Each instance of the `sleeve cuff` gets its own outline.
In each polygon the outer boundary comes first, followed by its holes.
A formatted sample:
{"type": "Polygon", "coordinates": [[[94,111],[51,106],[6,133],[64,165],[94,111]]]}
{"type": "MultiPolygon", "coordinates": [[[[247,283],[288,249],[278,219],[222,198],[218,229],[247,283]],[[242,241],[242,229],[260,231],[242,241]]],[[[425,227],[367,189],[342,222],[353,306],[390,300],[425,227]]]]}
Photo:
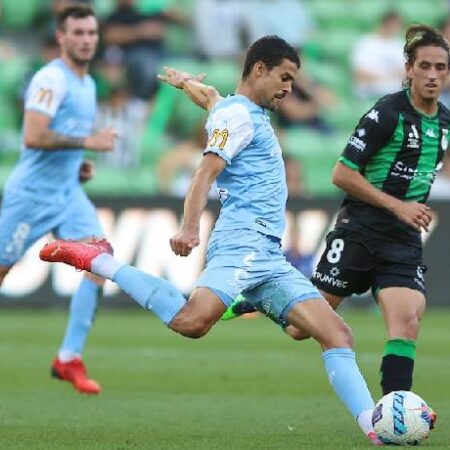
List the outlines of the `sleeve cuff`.
{"type": "Polygon", "coordinates": [[[215,148],[206,148],[208,149],[204,150],[203,155],[205,155],[209,153],[211,153],[215,154],[224,160],[227,164],[227,165],[231,165],[231,159],[228,155],[223,152],[225,151],[215,148]]]}
{"type": "Polygon", "coordinates": [[[338,161],[342,163],[352,169],[355,170],[359,171],[360,169],[360,167],[356,164],[353,162],[349,160],[344,156],[341,156],[338,161]]]}

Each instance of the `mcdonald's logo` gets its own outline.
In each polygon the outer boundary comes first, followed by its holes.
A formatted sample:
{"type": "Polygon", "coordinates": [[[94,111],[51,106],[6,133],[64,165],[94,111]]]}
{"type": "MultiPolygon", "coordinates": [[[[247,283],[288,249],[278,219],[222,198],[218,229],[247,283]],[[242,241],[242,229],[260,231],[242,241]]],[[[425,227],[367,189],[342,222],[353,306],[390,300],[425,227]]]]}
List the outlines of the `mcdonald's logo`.
{"type": "Polygon", "coordinates": [[[209,146],[212,147],[219,146],[217,147],[222,151],[225,146],[227,142],[228,138],[229,132],[227,129],[219,130],[220,129],[215,129],[212,134],[211,138],[209,142],[209,146]]]}
{"type": "Polygon", "coordinates": [[[40,88],[35,97],[35,98],[38,103],[46,103],[47,107],[50,107],[53,97],[53,93],[51,89],[44,88],[40,88]]]}

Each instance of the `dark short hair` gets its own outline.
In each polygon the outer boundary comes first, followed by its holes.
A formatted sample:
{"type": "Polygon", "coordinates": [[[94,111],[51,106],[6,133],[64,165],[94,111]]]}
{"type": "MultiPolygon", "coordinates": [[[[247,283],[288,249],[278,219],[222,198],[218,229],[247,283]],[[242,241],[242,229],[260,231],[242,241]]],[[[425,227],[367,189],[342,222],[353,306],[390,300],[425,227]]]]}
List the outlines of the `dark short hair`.
{"type": "Polygon", "coordinates": [[[71,17],[76,19],[80,19],[85,18],[91,16],[95,17],[95,13],[92,7],[88,5],[82,4],[78,5],[73,5],[63,9],[56,16],[56,21],[57,29],[63,30],[66,22],[67,18],[71,17]]]}
{"type": "Polygon", "coordinates": [[[449,44],[442,34],[437,30],[430,26],[422,24],[411,25],[407,30],[405,38],[406,40],[404,47],[404,54],[406,62],[411,65],[413,64],[416,58],[417,49],[426,46],[431,46],[440,47],[445,50],[449,58],[449,65],[450,63],[450,49],[449,44]]]}
{"type": "Polygon", "coordinates": [[[287,59],[293,62],[300,68],[300,59],[296,50],[287,42],[283,39],[275,35],[268,35],[257,40],[251,45],[247,51],[244,63],[242,77],[244,79],[249,75],[255,63],[262,61],[264,63],[269,71],[275,67],[281,64],[283,59],[287,59]]]}

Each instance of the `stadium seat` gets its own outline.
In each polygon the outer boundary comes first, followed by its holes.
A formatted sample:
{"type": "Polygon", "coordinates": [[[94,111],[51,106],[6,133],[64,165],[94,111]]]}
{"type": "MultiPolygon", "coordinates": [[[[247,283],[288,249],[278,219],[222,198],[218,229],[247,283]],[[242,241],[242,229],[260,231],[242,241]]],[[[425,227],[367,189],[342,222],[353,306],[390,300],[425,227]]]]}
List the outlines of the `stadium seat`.
{"type": "Polygon", "coordinates": [[[332,27],[348,27],[349,23],[349,15],[351,15],[352,6],[348,1],[342,0],[313,0],[313,1],[306,2],[310,12],[321,28],[325,29],[332,27]]]}
{"type": "Polygon", "coordinates": [[[113,0],[95,0],[94,3],[94,7],[97,15],[102,18],[108,16],[114,9],[115,5],[115,1],[113,0]]]}
{"type": "Polygon", "coordinates": [[[40,7],[40,0],[2,0],[1,5],[2,22],[6,29],[22,29],[27,27],[31,27],[33,21],[40,7]]]}
{"type": "Polygon", "coordinates": [[[315,81],[329,88],[339,95],[344,96],[350,92],[351,77],[348,70],[345,66],[336,63],[332,61],[321,60],[308,58],[303,61],[305,72],[315,81]]]}
{"type": "Polygon", "coordinates": [[[433,25],[438,25],[440,21],[444,19],[449,13],[449,6],[445,0],[435,0],[432,2],[420,0],[397,0],[396,7],[402,15],[407,23],[418,22],[433,25]]]}
{"type": "Polygon", "coordinates": [[[158,189],[158,180],[155,172],[153,166],[145,166],[134,169],[127,169],[127,170],[116,168],[98,166],[95,177],[85,185],[86,190],[89,194],[94,193],[98,195],[114,196],[115,195],[153,195],[157,193],[158,189]]]}
{"type": "Polygon", "coordinates": [[[324,151],[324,135],[312,130],[305,128],[291,128],[284,131],[282,137],[282,145],[287,153],[298,159],[311,155],[317,155],[324,151]]]}
{"type": "Polygon", "coordinates": [[[183,27],[179,25],[169,24],[167,28],[165,39],[165,49],[168,54],[172,56],[177,56],[188,55],[193,54],[194,50],[194,43],[192,37],[192,30],[188,27],[183,27]]]}
{"type": "Polygon", "coordinates": [[[320,52],[322,56],[329,60],[337,62],[345,66],[349,66],[350,54],[355,42],[361,35],[360,30],[346,27],[348,28],[329,28],[326,32],[320,33],[315,36],[315,41],[320,49],[320,52]]]}
{"type": "Polygon", "coordinates": [[[11,99],[16,99],[18,94],[18,88],[23,81],[26,73],[29,68],[29,61],[23,57],[16,57],[3,63],[0,72],[0,94],[3,100],[6,98],[11,99]]]}
{"type": "Polygon", "coordinates": [[[331,183],[331,174],[334,166],[338,158],[344,147],[347,137],[342,134],[325,135],[306,129],[290,129],[283,134],[282,141],[286,154],[298,160],[302,166],[303,179],[307,192],[312,195],[322,196],[333,195],[337,192],[337,188],[331,183]]]}
{"type": "Polygon", "coordinates": [[[173,6],[174,2],[173,0],[137,0],[136,3],[137,8],[143,13],[147,14],[156,13],[166,9],[169,7],[173,6]]]}
{"type": "Polygon", "coordinates": [[[238,64],[233,61],[213,61],[215,62],[208,63],[203,67],[203,71],[207,74],[206,82],[212,85],[224,96],[234,92],[237,84],[241,76],[241,70],[238,64]]]}

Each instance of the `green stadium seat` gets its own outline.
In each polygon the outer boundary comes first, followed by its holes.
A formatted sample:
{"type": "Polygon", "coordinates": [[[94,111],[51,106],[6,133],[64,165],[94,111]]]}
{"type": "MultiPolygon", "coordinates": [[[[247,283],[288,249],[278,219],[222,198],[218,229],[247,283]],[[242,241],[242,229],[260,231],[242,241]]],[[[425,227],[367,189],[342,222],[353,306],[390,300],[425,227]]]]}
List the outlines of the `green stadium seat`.
{"type": "Polygon", "coordinates": [[[23,57],[17,57],[3,62],[0,72],[0,94],[3,100],[6,98],[12,99],[16,99],[18,92],[18,88],[23,81],[26,73],[29,68],[29,61],[23,57]]]}
{"type": "Polygon", "coordinates": [[[315,81],[329,88],[339,95],[344,96],[349,94],[351,86],[351,76],[348,70],[340,64],[331,61],[312,59],[310,58],[303,61],[305,72],[315,81]]]}
{"type": "Polygon", "coordinates": [[[342,1],[334,0],[312,0],[307,3],[310,12],[319,25],[325,29],[332,27],[349,27],[349,15],[351,15],[352,5],[348,2],[341,0],[342,1]]]}
{"type": "Polygon", "coordinates": [[[424,23],[430,25],[438,25],[440,21],[447,17],[449,13],[449,8],[445,0],[433,0],[433,2],[421,0],[396,0],[395,6],[404,18],[406,23],[409,24],[415,22],[424,23]]]}
{"type": "Polygon", "coordinates": [[[291,128],[284,131],[282,137],[282,146],[286,152],[288,154],[298,159],[311,155],[316,155],[324,151],[324,135],[312,130],[305,128],[291,128]]]}
{"type": "Polygon", "coordinates": [[[371,31],[377,27],[383,14],[388,10],[395,9],[395,4],[387,0],[359,0],[361,1],[356,1],[352,7],[352,24],[357,27],[363,32],[371,31]]]}
{"type": "Polygon", "coordinates": [[[325,32],[315,35],[315,41],[320,49],[320,53],[327,59],[340,63],[346,68],[349,64],[351,51],[356,41],[360,38],[361,33],[358,29],[348,28],[330,28],[325,32]]]}
{"type": "Polygon", "coordinates": [[[106,17],[110,14],[111,14],[114,9],[116,4],[115,0],[95,0],[94,3],[94,7],[97,15],[102,18],[106,17]]]}
{"type": "Polygon", "coordinates": [[[241,69],[238,64],[232,61],[215,61],[204,65],[203,70],[207,75],[206,82],[214,87],[224,96],[234,92],[241,75],[241,69]]]}
{"type": "Polygon", "coordinates": [[[41,0],[2,0],[1,4],[2,22],[6,29],[18,29],[30,27],[41,5],[41,0]]]}
{"type": "Polygon", "coordinates": [[[166,51],[170,54],[181,55],[188,55],[194,53],[194,43],[192,37],[192,30],[188,27],[183,27],[179,25],[169,24],[167,28],[165,39],[165,47],[166,51]]]}
{"type": "Polygon", "coordinates": [[[283,134],[282,141],[286,154],[298,160],[302,166],[303,179],[307,192],[312,195],[321,196],[333,195],[337,192],[337,188],[331,183],[331,174],[334,166],[345,144],[347,137],[342,134],[325,135],[306,129],[290,129],[283,134]]]}
{"type": "Polygon", "coordinates": [[[137,0],[136,3],[137,8],[143,13],[148,14],[157,13],[170,7],[174,5],[174,0],[137,0]]]}
{"type": "Polygon", "coordinates": [[[144,166],[134,169],[125,169],[98,166],[95,177],[85,185],[86,191],[90,194],[113,196],[116,195],[155,195],[158,191],[158,180],[153,166],[144,166]]]}

